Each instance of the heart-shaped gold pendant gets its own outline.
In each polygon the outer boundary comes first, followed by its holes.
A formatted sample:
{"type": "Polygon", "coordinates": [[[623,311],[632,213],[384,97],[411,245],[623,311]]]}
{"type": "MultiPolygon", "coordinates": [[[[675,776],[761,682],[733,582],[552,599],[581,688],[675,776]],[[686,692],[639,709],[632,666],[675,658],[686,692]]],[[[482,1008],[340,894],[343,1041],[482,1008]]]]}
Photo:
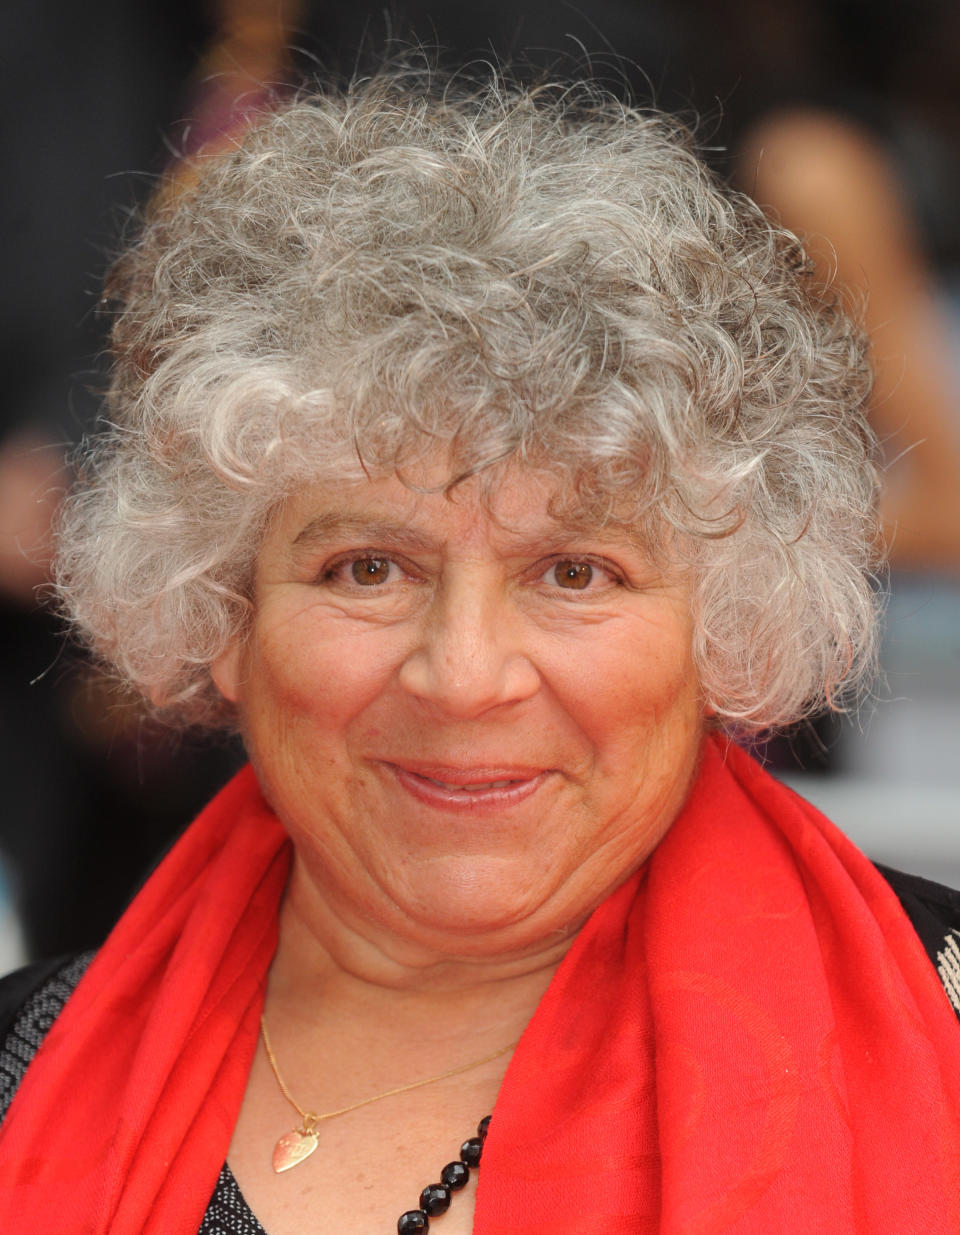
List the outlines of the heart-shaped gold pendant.
{"type": "Polygon", "coordinates": [[[282,1136],[277,1142],[273,1152],[273,1168],[276,1173],[281,1173],[287,1171],[306,1159],[317,1149],[318,1137],[315,1132],[305,1133],[298,1130],[294,1130],[282,1136]]]}

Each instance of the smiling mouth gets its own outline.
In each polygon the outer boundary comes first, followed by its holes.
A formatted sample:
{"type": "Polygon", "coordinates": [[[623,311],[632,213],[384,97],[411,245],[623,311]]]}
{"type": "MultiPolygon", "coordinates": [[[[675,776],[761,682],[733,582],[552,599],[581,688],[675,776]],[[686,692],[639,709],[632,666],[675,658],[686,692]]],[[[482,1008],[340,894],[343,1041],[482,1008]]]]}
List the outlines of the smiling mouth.
{"type": "Polygon", "coordinates": [[[426,780],[442,789],[453,792],[461,792],[474,793],[497,789],[505,789],[524,782],[527,778],[507,779],[474,783],[450,783],[430,777],[422,777],[426,780]]]}
{"type": "Polygon", "coordinates": [[[494,768],[460,769],[387,763],[390,769],[403,788],[423,803],[447,809],[459,807],[474,810],[483,807],[496,809],[509,807],[535,793],[550,775],[550,770],[539,768],[494,768]]]}

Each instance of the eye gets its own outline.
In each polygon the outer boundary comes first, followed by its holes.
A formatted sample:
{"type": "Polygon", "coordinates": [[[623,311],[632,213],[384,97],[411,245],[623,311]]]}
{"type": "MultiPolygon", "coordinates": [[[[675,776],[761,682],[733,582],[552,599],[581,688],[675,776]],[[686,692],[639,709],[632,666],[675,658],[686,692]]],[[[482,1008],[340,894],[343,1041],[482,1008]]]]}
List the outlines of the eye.
{"type": "Polygon", "coordinates": [[[363,557],[355,559],[349,563],[350,574],[353,581],[363,586],[375,586],[387,582],[390,577],[392,563],[389,559],[374,557],[363,557]]]}
{"type": "Polygon", "coordinates": [[[357,586],[369,589],[396,582],[399,574],[403,574],[401,568],[393,559],[374,553],[364,553],[344,556],[330,563],[323,571],[320,578],[322,582],[343,585],[348,587],[357,586]]]}
{"type": "Polygon", "coordinates": [[[591,563],[582,561],[569,560],[555,562],[546,573],[547,580],[554,583],[563,588],[575,590],[583,590],[589,587],[594,578],[595,568],[591,563]]]}
{"type": "Polygon", "coordinates": [[[624,578],[618,568],[605,559],[586,556],[574,558],[554,558],[539,577],[540,582],[551,588],[559,588],[569,592],[596,592],[624,583],[624,578]]]}

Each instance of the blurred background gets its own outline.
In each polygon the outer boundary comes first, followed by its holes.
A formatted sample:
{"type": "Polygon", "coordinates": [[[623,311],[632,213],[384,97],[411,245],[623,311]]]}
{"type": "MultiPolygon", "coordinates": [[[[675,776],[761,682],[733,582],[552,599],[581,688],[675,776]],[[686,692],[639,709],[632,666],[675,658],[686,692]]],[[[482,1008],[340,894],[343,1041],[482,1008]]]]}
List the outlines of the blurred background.
{"type": "Polygon", "coordinates": [[[339,80],[376,63],[387,45],[438,47],[443,64],[509,63],[521,77],[594,75],[616,92],[680,113],[697,126],[704,157],[806,239],[820,278],[836,280],[855,303],[869,290],[867,321],[875,345],[877,384],[871,412],[885,452],[884,516],[892,559],[882,681],[856,717],[824,719],[760,750],[774,769],[838,822],[874,858],[960,887],[960,210],[960,7],[950,0],[729,0],[723,9],[704,0],[488,0],[482,5],[423,0],[385,6],[360,0],[84,0],[15,0],[4,9],[0,47],[4,172],[7,189],[1,205],[3,395],[0,413],[0,760],[4,783],[0,822],[0,974],[27,958],[96,946],[163,849],[243,758],[235,743],[171,736],[97,676],[42,602],[49,561],[51,520],[70,477],[70,452],[97,423],[105,325],[96,312],[104,269],[165,169],[200,147],[228,139],[250,110],[284,94],[306,75],[339,80]]]}

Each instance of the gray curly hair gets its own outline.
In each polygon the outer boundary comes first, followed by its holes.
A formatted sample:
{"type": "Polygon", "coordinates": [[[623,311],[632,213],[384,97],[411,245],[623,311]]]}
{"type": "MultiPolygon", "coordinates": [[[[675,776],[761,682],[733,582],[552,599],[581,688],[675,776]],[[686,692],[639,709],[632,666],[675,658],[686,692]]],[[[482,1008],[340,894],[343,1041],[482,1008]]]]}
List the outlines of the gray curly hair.
{"type": "Polygon", "coordinates": [[[600,519],[634,520],[654,543],[680,545],[694,578],[695,653],[706,698],[724,723],[749,730],[790,723],[825,705],[840,708],[872,668],[875,637],[875,474],[863,411],[870,385],[863,334],[812,278],[799,242],[707,172],[678,121],[622,105],[591,86],[525,88],[498,80],[471,87],[395,73],[288,101],[250,127],[228,152],[201,159],[196,180],[158,205],[107,285],[117,302],[107,428],[88,450],[78,490],[65,506],[60,537],[59,588],[66,609],[97,654],[164,711],[184,723],[230,725],[231,713],[212,685],[208,667],[250,620],[252,568],[265,527],[281,500],[309,480],[394,471],[440,443],[452,458],[451,483],[509,460],[550,468],[581,507],[600,519]]]}

